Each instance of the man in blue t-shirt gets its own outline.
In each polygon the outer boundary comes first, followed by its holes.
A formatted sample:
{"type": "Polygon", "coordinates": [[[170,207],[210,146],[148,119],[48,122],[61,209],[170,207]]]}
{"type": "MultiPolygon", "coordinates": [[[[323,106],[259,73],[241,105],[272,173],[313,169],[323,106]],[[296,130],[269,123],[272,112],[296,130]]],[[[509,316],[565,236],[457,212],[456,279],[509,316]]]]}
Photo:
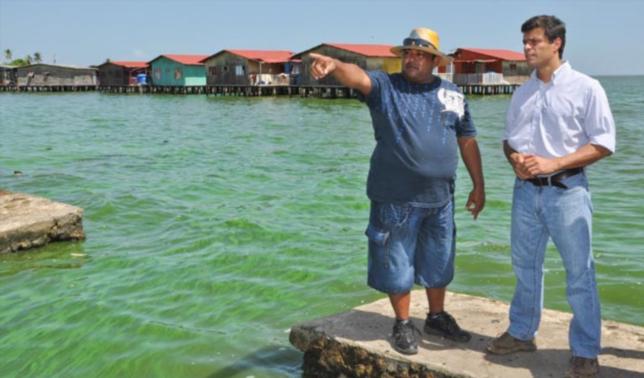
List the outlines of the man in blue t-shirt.
{"type": "Polygon", "coordinates": [[[471,335],[459,327],[453,317],[443,310],[446,288],[453,278],[456,228],[454,222],[454,184],[459,148],[473,184],[466,206],[476,220],[485,203],[484,183],[479,150],[475,139],[476,131],[473,125],[465,98],[456,85],[432,75],[433,68],[449,63],[449,58],[439,50],[439,40],[436,32],[425,28],[416,28],[402,45],[392,48],[393,53],[402,57],[402,73],[389,74],[379,71],[366,72],[356,65],[346,63],[320,54],[309,54],[313,59],[311,71],[314,78],[320,79],[330,74],[345,86],[358,90],[369,107],[377,144],[372,155],[367,185],[367,194],[371,201],[371,212],[366,234],[369,240],[368,275],[369,286],[388,294],[396,316],[393,330],[392,347],[403,354],[417,354],[417,329],[409,319],[410,291],[415,283],[425,287],[429,305],[429,312],[424,327],[426,333],[440,335],[456,341],[467,342],[471,335]]]}

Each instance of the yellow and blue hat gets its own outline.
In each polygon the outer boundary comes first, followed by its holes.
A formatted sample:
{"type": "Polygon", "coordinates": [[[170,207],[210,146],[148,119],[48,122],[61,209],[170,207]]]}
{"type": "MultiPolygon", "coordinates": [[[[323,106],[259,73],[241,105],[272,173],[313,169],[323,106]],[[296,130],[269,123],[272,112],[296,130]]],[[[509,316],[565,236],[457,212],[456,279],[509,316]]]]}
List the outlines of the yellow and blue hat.
{"type": "Polygon", "coordinates": [[[398,56],[402,56],[402,51],[411,49],[418,50],[440,57],[439,66],[448,64],[451,62],[451,58],[439,50],[440,46],[440,40],[437,32],[430,29],[420,27],[422,28],[416,28],[412,30],[408,38],[405,38],[402,45],[391,48],[392,53],[398,56]]]}

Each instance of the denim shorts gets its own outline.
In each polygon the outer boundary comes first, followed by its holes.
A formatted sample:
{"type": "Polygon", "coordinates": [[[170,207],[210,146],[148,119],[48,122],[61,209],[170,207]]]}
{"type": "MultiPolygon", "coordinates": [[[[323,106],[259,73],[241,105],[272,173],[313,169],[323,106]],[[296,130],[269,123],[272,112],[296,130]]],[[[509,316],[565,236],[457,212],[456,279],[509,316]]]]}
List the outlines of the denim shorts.
{"type": "Polygon", "coordinates": [[[368,258],[368,286],[388,294],[405,293],[411,290],[415,283],[427,288],[444,288],[453,280],[454,270],[456,229],[454,221],[453,198],[444,205],[436,208],[417,207],[411,204],[396,204],[371,202],[370,218],[366,233],[369,247],[368,258]]]}

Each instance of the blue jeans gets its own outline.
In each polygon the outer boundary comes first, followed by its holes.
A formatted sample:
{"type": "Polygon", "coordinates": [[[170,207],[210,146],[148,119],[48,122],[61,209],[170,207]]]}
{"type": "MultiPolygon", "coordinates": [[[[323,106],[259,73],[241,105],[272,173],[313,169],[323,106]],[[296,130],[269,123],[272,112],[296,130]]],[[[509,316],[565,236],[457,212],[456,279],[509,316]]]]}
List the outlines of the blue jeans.
{"type": "Polygon", "coordinates": [[[532,339],[536,334],[539,326],[543,301],[543,269],[547,241],[551,238],[559,252],[566,270],[567,298],[573,314],[569,329],[569,343],[573,356],[594,358],[600,353],[601,320],[591,243],[592,229],[592,207],[586,174],[582,173],[562,180],[568,189],[551,186],[538,187],[529,182],[517,179],[515,183],[513,199],[511,237],[512,263],[516,279],[516,287],[510,310],[510,326],[508,331],[513,337],[524,340],[532,339]]]}
{"type": "Polygon", "coordinates": [[[415,283],[427,288],[444,288],[452,281],[454,273],[454,265],[456,230],[454,222],[453,198],[443,206],[436,208],[417,207],[412,204],[397,204],[372,202],[369,225],[365,233],[369,240],[368,271],[368,285],[375,289],[388,294],[397,294],[409,292],[415,283]]]}

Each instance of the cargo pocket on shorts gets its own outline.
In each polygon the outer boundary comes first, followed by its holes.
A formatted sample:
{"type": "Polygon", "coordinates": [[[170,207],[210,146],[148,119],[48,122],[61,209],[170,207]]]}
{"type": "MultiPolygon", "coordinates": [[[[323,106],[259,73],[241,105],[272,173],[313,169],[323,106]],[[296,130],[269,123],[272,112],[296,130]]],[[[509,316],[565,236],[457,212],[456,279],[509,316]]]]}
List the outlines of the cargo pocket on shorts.
{"type": "Polygon", "coordinates": [[[380,203],[373,203],[377,207],[372,208],[372,215],[365,233],[368,239],[376,245],[381,246],[385,246],[389,238],[392,231],[404,225],[408,220],[413,207],[407,204],[403,205],[380,203]]]}
{"type": "Polygon", "coordinates": [[[380,246],[384,246],[389,238],[390,232],[388,231],[381,230],[377,228],[373,225],[369,224],[365,232],[365,234],[370,241],[380,246]]]}

